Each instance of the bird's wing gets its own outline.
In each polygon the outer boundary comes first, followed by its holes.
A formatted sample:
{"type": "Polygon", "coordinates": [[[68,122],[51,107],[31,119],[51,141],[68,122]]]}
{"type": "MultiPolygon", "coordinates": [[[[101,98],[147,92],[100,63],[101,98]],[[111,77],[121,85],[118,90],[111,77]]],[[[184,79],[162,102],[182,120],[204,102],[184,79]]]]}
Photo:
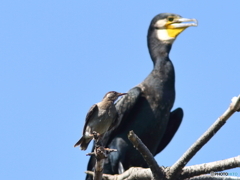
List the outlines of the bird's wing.
{"type": "Polygon", "coordinates": [[[96,112],[98,108],[97,104],[94,104],[89,110],[86,116],[85,123],[83,131],[83,136],[84,134],[84,133],[89,122],[94,113],[95,112],[96,112]]]}
{"type": "Polygon", "coordinates": [[[170,113],[168,124],[166,128],[165,132],[157,149],[156,154],[154,154],[154,156],[161,152],[169,143],[170,142],[177,131],[182,121],[183,117],[183,110],[180,108],[178,108],[176,109],[170,113]]]}
{"type": "MultiPolygon", "coordinates": [[[[135,104],[140,96],[141,92],[141,90],[139,87],[135,87],[131,89],[130,89],[127,94],[122,97],[121,99],[116,102],[115,106],[118,113],[108,131],[106,132],[104,137],[102,141],[103,145],[107,145],[106,144],[110,137],[113,131],[122,124],[123,116],[125,116],[130,112],[132,108],[135,104]]],[[[124,119],[126,119],[125,117],[124,119]]]]}
{"type": "Polygon", "coordinates": [[[119,116],[118,115],[117,113],[114,118],[112,123],[108,129],[108,131],[106,132],[108,132],[116,128],[117,127],[117,123],[118,121],[117,120],[119,116]]]}
{"type": "Polygon", "coordinates": [[[118,114],[117,123],[117,127],[121,122],[122,124],[123,116],[128,114],[134,106],[139,98],[142,91],[141,90],[139,87],[135,87],[131,89],[130,89],[126,95],[122,97],[119,101],[116,102],[115,106],[117,110],[118,114]]]}

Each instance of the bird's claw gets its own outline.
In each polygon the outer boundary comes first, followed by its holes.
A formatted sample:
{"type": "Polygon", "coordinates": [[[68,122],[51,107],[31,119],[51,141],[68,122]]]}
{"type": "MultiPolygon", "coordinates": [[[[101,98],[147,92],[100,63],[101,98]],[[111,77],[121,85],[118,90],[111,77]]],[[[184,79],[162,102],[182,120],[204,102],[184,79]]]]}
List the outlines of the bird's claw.
{"type": "Polygon", "coordinates": [[[90,133],[90,136],[94,136],[92,137],[96,140],[99,138],[100,134],[95,131],[93,131],[91,135],[90,133]]]}

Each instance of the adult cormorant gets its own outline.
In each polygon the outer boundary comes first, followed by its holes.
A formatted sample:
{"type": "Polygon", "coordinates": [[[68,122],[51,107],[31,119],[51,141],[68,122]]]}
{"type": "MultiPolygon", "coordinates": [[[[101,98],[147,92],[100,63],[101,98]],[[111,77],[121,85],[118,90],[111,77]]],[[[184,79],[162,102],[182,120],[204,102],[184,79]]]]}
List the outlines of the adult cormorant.
{"type": "MultiPolygon", "coordinates": [[[[116,108],[119,114],[119,125],[115,130],[108,132],[107,139],[105,139],[106,147],[113,149],[117,149],[117,152],[110,153],[104,167],[104,173],[113,174],[119,174],[133,166],[138,167],[147,167],[146,163],[138,151],[132,145],[127,136],[130,130],[134,131],[148,148],[154,156],[164,149],[173,137],[182,121],[183,115],[183,110],[178,108],[171,112],[172,107],[175,99],[175,74],[173,65],[168,56],[175,38],[188,27],[197,25],[196,19],[191,19],[183,18],[177,14],[161,13],[153,18],[148,29],[147,40],[149,52],[154,65],[153,69],[143,82],[129,90],[128,94],[121,98],[116,104],[116,108]]],[[[91,157],[88,166],[88,170],[92,170],[95,159],[91,157]]]]}

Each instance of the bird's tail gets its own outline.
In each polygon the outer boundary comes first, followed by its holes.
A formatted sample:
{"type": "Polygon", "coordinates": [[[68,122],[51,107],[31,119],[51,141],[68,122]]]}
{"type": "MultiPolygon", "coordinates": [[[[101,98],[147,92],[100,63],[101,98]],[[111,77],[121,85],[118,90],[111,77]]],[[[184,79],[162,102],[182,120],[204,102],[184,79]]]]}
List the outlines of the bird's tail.
{"type": "Polygon", "coordinates": [[[91,139],[88,139],[83,136],[83,137],[80,138],[78,142],[73,146],[75,147],[80,146],[81,151],[82,150],[86,150],[88,146],[89,142],[90,144],[91,139]]]}

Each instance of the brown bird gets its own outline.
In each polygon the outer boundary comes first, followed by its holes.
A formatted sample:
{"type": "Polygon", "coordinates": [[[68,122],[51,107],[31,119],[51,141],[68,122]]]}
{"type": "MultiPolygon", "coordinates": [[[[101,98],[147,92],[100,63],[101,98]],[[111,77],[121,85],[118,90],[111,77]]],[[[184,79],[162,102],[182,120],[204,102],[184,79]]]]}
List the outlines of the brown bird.
{"type": "Polygon", "coordinates": [[[103,137],[105,132],[106,132],[113,127],[116,122],[118,114],[115,107],[114,102],[121,96],[126,94],[128,93],[119,93],[114,91],[110,91],[104,96],[102,101],[98,103],[93,105],[88,112],[86,117],[85,124],[83,130],[83,134],[81,138],[79,140],[73,147],[80,146],[81,150],[86,150],[88,146],[88,145],[93,138],[93,132],[96,132],[101,136],[99,137],[103,137]]]}

